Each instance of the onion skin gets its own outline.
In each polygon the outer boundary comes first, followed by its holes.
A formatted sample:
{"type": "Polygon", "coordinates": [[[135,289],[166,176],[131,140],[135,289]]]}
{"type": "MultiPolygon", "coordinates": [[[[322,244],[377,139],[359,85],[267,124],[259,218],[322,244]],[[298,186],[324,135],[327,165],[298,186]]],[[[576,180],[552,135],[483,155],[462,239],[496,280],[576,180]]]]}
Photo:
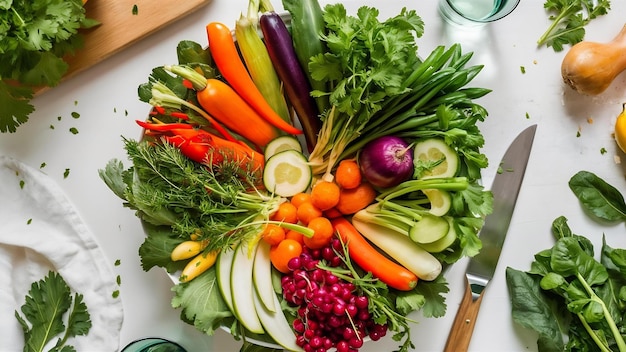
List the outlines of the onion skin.
{"type": "Polygon", "coordinates": [[[579,93],[586,95],[598,95],[605,91],[610,85],[617,75],[626,70],[626,24],[615,38],[607,43],[601,43],[586,41],[580,42],[572,46],[562,61],[561,70],[561,74],[565,83],[579,93]]]}
{"type": "Polygon", "coordinates": [[[370,183],[376,187],[381,188],[386,188],[395,186],[404,181],[408,180],[413,174],[414,169],[413,156],[408,143],[401,138],[393,136],[382,136],[366,144],[359,154],[359,164],[364,178],[370,183]]]}

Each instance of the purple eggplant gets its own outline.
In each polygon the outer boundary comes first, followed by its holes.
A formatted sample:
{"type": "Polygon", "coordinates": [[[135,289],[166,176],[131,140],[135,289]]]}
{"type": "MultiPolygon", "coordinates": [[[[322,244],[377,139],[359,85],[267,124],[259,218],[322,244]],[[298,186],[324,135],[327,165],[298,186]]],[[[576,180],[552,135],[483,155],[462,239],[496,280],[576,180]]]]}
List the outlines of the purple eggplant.
{"type": "Polygon", "coordinates": [[[317,135],[321,127],[321,122],[317,106],[311,94],[311,87],[306,74],[299,61],[295,52],[291,36],[282,18],[276,12],[269,12],[263,14],[260,18],[259,23],[270,58],[280,79],[283,83],[285,92],[297,115],[303,130],[308,149],[311,151],[315,145],[317,140],[317,135]]]}

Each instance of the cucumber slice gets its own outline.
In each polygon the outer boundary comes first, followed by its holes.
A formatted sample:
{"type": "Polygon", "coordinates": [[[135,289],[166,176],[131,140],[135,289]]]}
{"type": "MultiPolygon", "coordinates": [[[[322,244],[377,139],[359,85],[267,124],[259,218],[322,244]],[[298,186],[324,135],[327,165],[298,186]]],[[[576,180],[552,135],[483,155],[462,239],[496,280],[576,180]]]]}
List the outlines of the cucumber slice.
{"type": "Polygon", "coordinates": [[[432,243],[444,237],[449,232],[450,224],[445,218],[432,215],[424,214],[420,220],[413,225],[409,231],[410,238],[415,242],[419,244],[432,243]]]}
{"type": "Polygon", "coordinates": [[[234,310],[232,302],[232,296],[230,284],[230,276],[232,269],[232,262],[234,255],[234,249],[226,248],[222,250],[218,256],[216,264],[216,278],[218,283],[218,287],[223,298],[230,311],[234,313],[234,310]]]}
{"type": "Polygon", "coordinates": [[[267,144],[265,148],[264,153],[265,160],[269,159],[272,156],[286,150],[295,150],[299,152],[303,152],[302,146],[299,140],[292,136],[281,136],[274,139],[267,144]]]}
{"type": "Polygon", "coordinates": [[[449,210],[451,206],[452,201],[449,192],[441,190],[435,189],[426,189],[421,191],[425,194],[429,201],[431,206],[429,212],[431,214],[435,216],[442,216],[446,214],[449,210]]]}
{"type": "Polygon", "coordinates": [[[255,290],[264,306],[269,312],[275,312],[276,310],[274,299],[275,294],[272,282],[272,267],[270,259],[270,246],[265,240],[261,240],[258,245],[254,261],[253,274],[253,279],[255,290]]]}
{"type": "Polygon", "coordinates": [[[250,249],[249,245],[256,246],[256,244],[248,244],[245,240],[239,244],[235,250],[230,275],[230,286],[232,298],[233,310],[235,315],[241,323],[248,331],[259,334],[263,334],[264,330],[259,319],[255,306],[253,298],[255,291],[253,284],[252,276],[254,261],[254,255],[256,251],[256,247],[250,249]]]}
{"type": "Polygon", "coordinates": [[[455,176],[459,168],[460,160],[456,151],[442,140],[437,138],[429,138],[414,145],[414,163],[416,167],[418,178],[423,179],[445,177],[451,177],[455,176]]]}
{"type": "Polygon", "coordinates": [[[452,222],[452,218],[446,217],[446,218],[449,223],[449,229],[445,236],[436,241],[429,243],[417,244],[425,250],[431,253],[438,253],[443,251],[452,245],[457,239],[457,235],[456,231],[452,222]]]}
{"type": "MultiPolygon", "coordinates": [[[[259,318],[267,333],[273,340],[288,351],[303,351],[303,349],[296,344],[296,336],[291,327],[283,311],[279,309],[273,312],[268,310],[265,305],[261,302],[261,298],[254,291],[253,299],[259,318]]],[[[275,293],[272,298],[275,306],[280,307],[280,303],[275,293]]]]}
{"type": "Polygon", "coordinates": [[[265,186],[267,190],[283,197],[290,197],[298,193],[306,191],[310,185],[312,180],[312,171],[307,159],[302,153],[296,150],[285,150],[270,157],[267,161],[264,169],[263,180],[265,186]]]}

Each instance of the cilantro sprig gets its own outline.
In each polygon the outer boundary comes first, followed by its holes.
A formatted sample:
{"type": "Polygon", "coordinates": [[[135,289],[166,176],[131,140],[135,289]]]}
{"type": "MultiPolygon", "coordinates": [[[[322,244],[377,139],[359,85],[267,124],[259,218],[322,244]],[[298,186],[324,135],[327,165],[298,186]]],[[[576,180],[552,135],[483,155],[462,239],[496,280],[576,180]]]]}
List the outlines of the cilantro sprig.
{"type": "Polygon", "coordinates": [[[69,338],[77,336],[87,335],[92,325],[87,307],[83,300],[83,294],[75,293],[72,299],[70,288],[60,274],[50,271],[45,278],[32,284],[21,310],[23,316],[16,311],[15,316],[22,327],[24,333],[25,343],[24,352],[37,352],[44,351],[49,342],[59,335],[63,334],[50,351],[75,351],[74,347],[66,344],[69,338]]]}
{"type": "Polygon", "coordinates": [[[33,95],[33,87],[46,86],[52,87],[57,85],[68,69],[68,65],[63,59],[65,55],[72,54],[84,44],[78,32],[79,28],[89,28],[99,24],[97,20],[87,19],[82,0],[44,0],[22,1],[0,0],[0,72],[0,132],[15,132],[18,127],[27,121],[34,108],[30,103],[33,95]]]}
{"type": "Polygon", "coordinates": [[[548,0],[544,3],[544,7],[550,15],[549,19],[552,21],[550,25],[537,42],[539,46],[545,45],[548,47],[552,47],[554,51],[558,52],[563,50],[563,46],[568,44],[573,45],[583,40],[585,35],[585,31],[584,27],[592,20],[599,16],[607,14],[610,9],[610,0],[548,0]]]}

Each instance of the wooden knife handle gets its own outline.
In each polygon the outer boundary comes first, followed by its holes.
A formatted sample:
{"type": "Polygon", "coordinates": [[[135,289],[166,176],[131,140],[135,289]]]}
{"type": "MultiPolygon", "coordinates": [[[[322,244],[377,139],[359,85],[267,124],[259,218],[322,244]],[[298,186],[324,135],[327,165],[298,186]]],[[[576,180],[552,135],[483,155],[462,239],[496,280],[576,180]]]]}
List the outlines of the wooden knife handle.
{"type": "Polygon", "coordinates": [[[469,283],[466,279],[466,289],[449,334],[444,350],[444,352],[467,352],[476,321],[482,299],[482,294],[475,300],[472,299],[472,294],[469,283]]]}

